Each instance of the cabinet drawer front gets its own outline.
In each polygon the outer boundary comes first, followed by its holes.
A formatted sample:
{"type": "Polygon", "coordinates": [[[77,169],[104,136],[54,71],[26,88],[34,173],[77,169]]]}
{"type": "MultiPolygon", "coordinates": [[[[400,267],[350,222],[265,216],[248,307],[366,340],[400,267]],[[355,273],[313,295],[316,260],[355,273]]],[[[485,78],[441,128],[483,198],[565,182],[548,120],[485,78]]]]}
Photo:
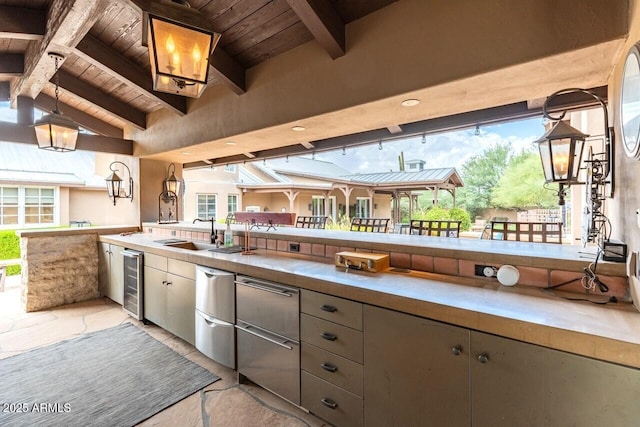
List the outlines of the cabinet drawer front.
{"type": "Polygon", "coordinates": [[[143,261],[145,266],[152,267],[163,271],[167,271],[167,257],[161,256],[155,254],[149,253],[144,253],[143,261]]]}
{"type": "Polygon", "coordinates": [[[301,402],[303,407],[307,409],[312,413],[324,419],[337,426],[363,426],[363,400],[357,396],[329,383],[302,370],[301,377],[301,402]]]}
{"type": "Polygon", "coordinates": [[[362,330],[363,319],[362,312],[362,304],[352,301],[324,294],[306,290],[301,290],[301,312],[306,313],[321,318],[358,330],[362,330]]]}
{"type": "Polygon", "coordinates": [[[356,330],[305,314],[301,314],[301,340],[359,363],[363,363],[363,336],[361,331],[356,330]]]}
{"type": "Polygon", "coordinates": [[[169,258],[167,261],[167,271],[170,273],[190,279],[195,281],[195,264],[179,260],[169,258]]]}
{"type": "Polygon", "coordinates": [[[316,376],[342,388],[358,396],[362,397],[363,393],[363,367],[362,365],[307,343],[303,342],[301,346],[301,365],[302,369],[316,376]]]}

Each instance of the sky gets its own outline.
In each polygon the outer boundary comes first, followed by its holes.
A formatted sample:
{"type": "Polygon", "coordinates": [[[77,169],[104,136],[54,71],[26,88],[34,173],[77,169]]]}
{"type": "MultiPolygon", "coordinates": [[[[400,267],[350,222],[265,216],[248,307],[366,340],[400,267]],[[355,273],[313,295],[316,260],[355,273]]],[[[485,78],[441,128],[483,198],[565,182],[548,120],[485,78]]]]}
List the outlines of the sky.
{"type": "MultiPolygon", "coordinates": [[[[533,142],[543,135],[544,130],[542,117],[485,126],[479,126],[480,134],[475,136],[475,127],[436,135],[427,135],[424,145],[420,136],[399,140],[383,142],[381,151],[378,144],[345,149],[345,154],[340,150],[315,154],[317,160],[329,161],[355,174],[394,171],[399,171],[398,157],[402,151],[405,160],[425,160],[425,168],[455,167],[460,171],[463,164],[470,158],[500,143],[510,143],[514,153],[534,148],[533,142]]],[[[8,102],[0,102],[0,121],[16,122],[16,109],[8,109],[8,102]]]]}
{"type": "Polygon", "coordinates": [[[506,143],[510,144],[514,153],[537,148],[532,144],[544,134],[543,118],[538,118],[485,126],[480,126],[480,134],[475,136],[475,127],[436,135],[426,135],[426,141],[423,145],[421,136],[394,141],[382,142],[382,151],[378,144],[344,149],[344,155],[342,150],[318,153],[314,155],[316,159],[332,162],[354,173],[366,173],[398,171],[399,167],[398,157],[402,151],[405,160],[425,160],[425,168],[456,167],[460,171],[463,164],[471,157],[481,154],[488,149],[500,143],[506,143]]]}

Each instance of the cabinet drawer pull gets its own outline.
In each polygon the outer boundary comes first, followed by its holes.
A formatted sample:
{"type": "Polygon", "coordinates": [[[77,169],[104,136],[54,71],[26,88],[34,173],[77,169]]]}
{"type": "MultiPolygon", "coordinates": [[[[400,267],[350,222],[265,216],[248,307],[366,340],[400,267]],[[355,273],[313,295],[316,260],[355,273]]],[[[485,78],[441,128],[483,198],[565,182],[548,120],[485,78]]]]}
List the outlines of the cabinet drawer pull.
{"type": "Polygon", "coordinates": [[[325,370],[333,373],[337,371],[338,369],[337,367],[331,364],[324,362],[326,363],[321,363],[320,366],[325,370]]]}
{"type": "Polygon", "coordinates": [[[460,355],[462,352],[462,346],[458,345],[455,345],[451,350],[452,354],[456,356],[460,355]]]}
{"type": "Polygon", "coordinates": [[[325,332],[320,335],[323,339],[331,341],[335,341],[337,338],[338,337],[334,334],[328,333],[329,332],[325,332]]]}
{"type": "Polygon", "coordinates": [[[332,399],[326,398],[322,398],[321,401],[322,404],[329,408],[333,410],[335,410],[338,406],[337,402],[333,401],[332,399]]]}
{"type": "Polygon", "coordinates": [[[489,355],[486,353],[481,353],[479,354],[478,354],[477,358],[479,362],[484,364],[488,362],[489,360],[489,355]]]}
{"type": "Polygon", "coordinates": [[[332,313],[337,311],[338,309],[334,306],[325,304],[321,306],[321,308],[323,311],[330,312],[332,313]]]}

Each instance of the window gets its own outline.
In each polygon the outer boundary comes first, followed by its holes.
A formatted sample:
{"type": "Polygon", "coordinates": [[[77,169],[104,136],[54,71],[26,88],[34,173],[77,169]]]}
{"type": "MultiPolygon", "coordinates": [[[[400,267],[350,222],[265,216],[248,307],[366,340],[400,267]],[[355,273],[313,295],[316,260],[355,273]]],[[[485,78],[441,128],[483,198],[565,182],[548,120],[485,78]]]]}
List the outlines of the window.
{"type": "Polygon", "coordinates": [[[224,170],[225,172],[234,173],[236,172],[236,165],[234,164],[226,165],[225,164],[224,170]]]}
{"type": "Polygon", "coordinates": [[[25,188],[25,224],[54,224],[54,213],[55,197],[53,188],[25,188]]]}
{"type": "Polygon", "coordinates": [[[55,187],[42,187],[0,186],[0,226],[1,228],[47,225],[56,225],[60,219],[57,216],[57,192],[55,187]]]}
{"type": "Polygon", "coordinates": [[[201,219],[205,219],[216,218],[216,194],[197,194],[197,218],[201,219]]]}
{"type": "Polygon", "coordinates": [[[325,201],[323,196],[312,196],[312,207],[311,211],[313,216],[324,216],[325,214],[325,201]]]}
{"type": "Polygon", "coordinates": [[[370,198],[366,198],[358,197],[356,200],[356,217],[360,217],[362,218],[369,217],[370,215],[370,198]]]}
{"type": "Polygon", "coordinates": [[[229,194],[228,197],[227,213],[233,213],[237,212],[238,206],[238,195],[234,194],[229,194]]]}
{"type": "Polygon", "coordinates": [[[19,222],[18,210],[19,204],[19,187],[0,187],[0,225],[5,225],[18,224],[19,222]]]}

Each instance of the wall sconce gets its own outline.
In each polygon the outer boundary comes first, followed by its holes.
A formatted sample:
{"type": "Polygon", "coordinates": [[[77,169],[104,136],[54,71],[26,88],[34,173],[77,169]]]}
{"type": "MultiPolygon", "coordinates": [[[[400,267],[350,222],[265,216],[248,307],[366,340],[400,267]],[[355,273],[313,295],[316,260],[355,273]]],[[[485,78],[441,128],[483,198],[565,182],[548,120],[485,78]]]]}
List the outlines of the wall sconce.
{"type": "MultiPolygon", "coordinates": [[[[559,184],[558,196],[560,205],[564,205],[567,190],[571,185],[582,184],[578,179],[586,138],[589,136],[570,126],[567,122],[563,121],[567,111],[562,112],[559,116],[553,116],[548,112],[549,104],[556,96],[577,93],[584,93],[594,98],[602,107],[604,115],[604,144],[605,152],[596,154],[603,158],[594,160],[591,152],[588,162],[592,163],[597,162],[600,167],[604,167],[605,171],[601,176],[601,185],[605,184],[611,170],[611,163],[610,158],[612,147],[613,129],[608,126],[608,113],[605,101],[594,93],[588,90],[576,88],[559,90],[548,97],[543,106],[543,114],[546,118],[556,122],[537,142],[539,149],[546,183],[555,183],[559,184]]],[[[610,182],[613,188],[613,175],[610,182]]]]}
{"type": "MultiPolygon", "coordinates": [[[[176,195],[180,194],[182,180],[175,177],[175,164],[171,163],[168,167],[167,172],[167,176],[163,182],[163,192],[169,193],[173,193],[176,195]]],[[[163,194],[163,198],[167,201],[165,197],[163,194]]]]}
{"type": "Polygon", "coordinates": [[[196,9],[191,9],[186,1],[173,0],[170,4],[157,4],[153,3],[149,6],[152,10],[143,12],[143,23],[147,28],[143,28],[143,45],[148,46],[152,77],[154,90],[197,98],[201,95],[207,85],[209,65],[209,57],[217,44],[221,35],[210,30],[210,25],[206,18],[196,9]]]}
{"type": "Polygon", "coordinates": [[[109,168],[113,172],[105,179],[109,197],[113,199],[114,207],[116,204],[118,198],[129,198],[133,202],[133,182],[129,168],[122,162],[118,161],[115,161],[110,164],[109,168]],[[129,187],[128,192],[123,186],[123,179],[117,175],[117,164],[122,165],[127,172],[128,176],[128,185],[129,187]]]}
{"type": "Polygon", "coordinates": [[[79,128],[77,124],[72,120],[63,116],[59,109],[59,88],[58,65],[59,61],[64,59],[64,56],[56,53],[49,53],[49,56],[55,60],[55,109],[49,114],[47,114],[35,122],[34,126],[38,147],[41,149],[64,152],[69,151],[75,151],[77,142],[79,128]]]}

